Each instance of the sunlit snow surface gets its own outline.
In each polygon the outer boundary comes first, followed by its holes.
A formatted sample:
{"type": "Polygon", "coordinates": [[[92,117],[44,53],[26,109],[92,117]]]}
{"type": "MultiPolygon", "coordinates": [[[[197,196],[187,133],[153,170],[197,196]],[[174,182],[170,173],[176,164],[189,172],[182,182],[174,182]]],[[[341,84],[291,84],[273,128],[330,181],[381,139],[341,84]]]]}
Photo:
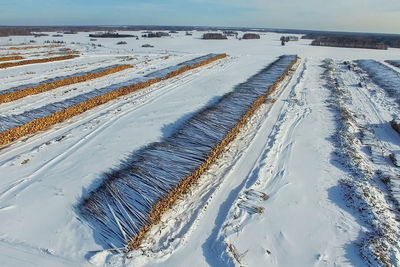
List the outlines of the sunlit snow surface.
{"type": "Polygon", "coordinates": [[[92,223],[95,233],[99,233],[106,243],[113,248],[119,248],[126,245],[126,240],[131,239],[139,233],[141,228],[149,224],[150,211],[158,201],[167,196],[170,191],[177,186],[179,182],[198,168],[211,152],[214,147],[223,140],[223,139],[247,111],[256,98],[267,93],[270,86],[284,73],[296,56],[283,56],[276,61],[245,82],[236,87],[234,91],[223,96],[219,101],[190,118],[169,137],[162,142],[151,144],[138,152],[133,153],[119,168],[106,174],[104,183],[97,189],[90,193],[79,208],[84,216],[92,223]]]}
{"type": "Polygon", "coordinates": [[[175,66],[168,67],[148,74],[142,77],[136,78],[109,86],[91,91],[60,102],[52,103],[39,108],[27,111],[21,114],[13,115],[5,117],[0,116],[0,133],[14,127],[20,126],[39,118],[43,118],[54,113],[81,103],[87,100],[113,91],[123,87],[145,82],[154,78],[164,78],[169,73],[177,70],[185,66],[192,66],[199,62],[206,60],[215,56],[215,54],[210,54],[180,63],[175,66]]]}
{"type": "MultiPolygon", "coordinates": [[[[0,150],[0,266],[85,266],[91,263],[103,266],[219,266],[234,263],[225,243],[233,244],[242,264],[248,266],[364,266],[358,247],[369,229],[356,211],[347,207],[338,181],[349,173],[335,161],[335,148],[331,137],[336,133],[335,113],[329,108],[329,92],[322,77],[324,58],[333,58],[339,66],[343,61],[370,59],[380,62],[387,60],[400,60],[400,49],[376,50],[321,47],[308,46],[310,39],[280,45],[281,34],[261,33],[260,40],[200,40],[202,32],[194,31],[192,36],[186,36],[184,31],[161,39],[125,39],[128,45],[116,45],[119,39],[99,39],[92,43],[86,32],[58,37],[67,42],[67,47],[82,52],[79,58],[62,62],[28,65],[0,70],[0,91],[39,83],[46,80],[87,72],[117,64],[132,64],[135,68],[80,84],[63,87],[8,103],[0,105],[0,116],[4,118],[33,110],[102,88],[113,86],[210,53],[227,53],[228,57],[95,108],[41,133],[20,140],[0,150]],[[107,245],[90,226],[77,209],[78,204],[102,183],[104,173],[116,168],[133,152],[138,151],[152,143],[165,140],[197,112],[218,102],[221,98],[284,54],[288,55],[297,54],[301,59],[292,79],[281,88],[281,94],[274,95],[276,102],[262,108],[217,163],[193,188],[189,195],[178,202],[144,240],[142,248],[125,258],[124,254],[111,255],[107,252],[94,253],[107,245]],[[255,207],[263,207],[263,214],[249,214],[255,207]],[[270,197],[263,202],[256,196],[266,193],[270,197]],[[155,48],[141,48],[144,43],[151,43],[155,48]]],[[[344,84],[354,99],[350,107],[380,141],[380,146],[372,145],[374,160],[398,170],[375,148],[384,147],[385,151],[398,152],[400,140],[388,123],[394,114],[399,114],[398,105],[385,90],[367,79],[366,87],[359,87],[359,74],[349,71],[342,71],[344,84]]],[[[32,40],[30,36],[13,36],[10,42],[8,37],[0,37],[0,48],[32,40]]],[[[37,37],[36,41],[39,46],[50,37],[37,37]]],[[[24,57],[31,59],[35,51],[24,51],[24,57]]],[[[0,50],[1,55],[11,54],[6,50],[0,50]]],[[[141,32],[130,32],[140,37],[141,32]]]]}

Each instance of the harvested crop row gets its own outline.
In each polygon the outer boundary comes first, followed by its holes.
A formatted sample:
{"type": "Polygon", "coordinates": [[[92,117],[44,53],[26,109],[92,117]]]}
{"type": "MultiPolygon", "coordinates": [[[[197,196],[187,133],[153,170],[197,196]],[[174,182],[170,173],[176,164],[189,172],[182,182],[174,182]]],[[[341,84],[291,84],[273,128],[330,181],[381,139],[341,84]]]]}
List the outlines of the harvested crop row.
{"type": "Polygon", "coordinates": [[[187,191],[221,154],[229,143],[235,138],[245,123],[264,102],[286,76],[297,60],[297,56],[283,56],[243,83],[237,86],[234,91],[226,94],[216,103],[198,112],[189,119],[170,136],[161,142],[151,144],[144,148],[131,154],[128,160],[124,161],[119,168],[105,174],[103,182],[98,188],[88,194],[78,207],[82,215],[93,229],[98,239],[104,241],[104,245],[114,248],[126,247],[130,250],[137,248],[146,233],[153,225],[158,223],[161,217],[175,202],[183,194],[187,191]]]}
{"type": "Polygon", "coordinates": [[[393,119],[390,123],[392,127],[396,132],[400,134],[400,119],[393,119]]]}
{"type": "Polygon", "coordinates": [[[385,65],[381,63],[374,60],[357,60],[356,62],[358,66],[362,69],[371,77],[372,81],[385,90],[388,94],[388,95],[396,100],[399,105],[400,103],[400,73],[385,65]]]}
{"type": "Polygon", "coordinates": [[[386,62],[398,68],[400,68],[400,60],[387,60],[384,62],[386,62]]]}
{"type": "Polygon", "coordinates": [[[209,54],[162,70],[151,73],[143,77],[134,79],[123,83],[112,86],[99,89],[59,102],[50,104],[43,107],[20,114],[7,117],[0,117],[0,146],[10,143],[24,136],[38,132],[47,129],[53,125],[60,123],[95,107],[106,103],[121,96],[129,94],[133,92],[147,87],[162,80],[165,80],[178,75],[189,70],[191,70],[207,64],[213,61],[226,57],[226,54],[209,54]]]}
{"type": "MultiPolygon", "coordinates": [[[[24,50],[33,49],[46,48],[50,47],[47,45],[43,45],[45,46],[26,46],[16,47],[16,46],[8,48],[8,50],[24,50]]],[[[54,48],[59,47],[58,45],[51,45],[50,48],[54,48]]]]}
{"type": "Polygon", "coordinates": [[[8,61],[17,60],[25,59],[21,56],[10,56],[6,57],[0,57],[0,62],[8,61]]]}
{"type": "Polygon", "coordinates": [[[98,78],[118,72],[131,68],[132,68],[132,65],[116,65],[118,66],[113,66],[109,68],[103,69],[103,68],[99,71],[95,71],[78,76],[74,75],[74,76],[62,79],[57,79],[54,81],[27,88],[20,90],[12,90],[5,92],[0,92],[0,104],[10,102],[25,97],[29,95],[33,95],[45,92],[60,87],[78,83],[87,81],[98,78]]]}
{"type": "Polygon", "coordinates": [[[66,49],[64,50],[66,51],[61,51],[49,52],[46,54],[51,55],[60,55],[60,54],[62,55],[67,53],[68,54],[80,54],[80,51],[78,50],[72,50],[68,48],[66,49]]]}
{"type": "Polygon", "coordinates": [[[76,58],[74,57],[79,57],[76,55],[65,55],[67,56],[62,56],[49,58],[35,59],[21,61],[9,63],[4,63],[0,64],[0,69],[18,66],[33,64],[41,63],[45,63],[49,62],[66,60],[76,58]]]}
{"type": "MultiPolygon", "coordinates": [[[[335,144],[335,153],[337,162],[349,173],[340,180],[340,186],[346,201],[346,206],[351,207],[361,215],[366,234],[356,245],[359,249],[361,256],[368,266],[399,266],[399,258],[392,255],[400,255],[399,234],[399,226],[396,213],[397,203],[395,189],[396,171],[384,160],[375,160],[374,151],[379,151],[376,156],[385,159],[388,151],[380,143],[371,124],[372,119],[364,118],[364,109],[353,105],[350,90],[354,90],[345,79],[349,79],[339,70],[344,67],[339,65],[332,59],[325,59],[324,64],[325,71],[323,75],[326,80],[327,87],[330,91],[330,101],[332,109],[336,112],[335,118],[337,122],[335,133],[332,137],[335,144]],[[364,149],[372,146],[376,147],[371,149],[371,153],[367,156],[364,149]]],[[[361,72],[355,69],[356,74],[361,72]]]]}

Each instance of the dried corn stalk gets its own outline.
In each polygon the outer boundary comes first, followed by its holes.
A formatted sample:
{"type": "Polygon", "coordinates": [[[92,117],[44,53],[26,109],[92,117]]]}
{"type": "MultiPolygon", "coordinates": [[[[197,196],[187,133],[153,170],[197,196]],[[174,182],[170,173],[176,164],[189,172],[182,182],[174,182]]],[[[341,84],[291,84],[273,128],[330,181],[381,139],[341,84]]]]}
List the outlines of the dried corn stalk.
{"type": "Polygon", "coordinates": [[[49,58],[35,59],[25,60],[16,62],[4,63],[0,64],[0,69],[18,66],[33,64],[41,63],[45,63],[49,62],[66,60],[76,58],[74,57],[79,57],[76,55],[67,55],[65,56],[53,57],[49,58]]]}
{"type": "Polygon", "coordinates": [[[116,169],[104,174],[104,179],[101,185],[85,197],[78,207],[82,215],[93,229],[98,238],[104,241],[104,245],[115,248],[126,246],[130,250],[138,247],[145,234],[154,224],[158,223],[163,213],[168,210],[180,196],[186,192],[221,154],[225,148],[237,135],[244,124],[265,101],[267,97],[286,76],[297,60],[297,56],[283,56],[274,62],[244,83],[237,86],[234,91],[226,94],[218,102],[198,112],[189,119],[170,136],[161,142],[151,144],[144,148],[132,154],[116,169]]]}
{"type": "Polygon", "coordinates": [[[25,97],[29,95],[33,95],[55,89],[60,87],[78,83],[87,81],[108,75],[133,67],[130,65],[117,65],[106,68],[103,68],[86,73],[82,75],[73,75],[69,77],[65,78],[60,78],[52,79],[51,82],[40,83],[39,85],[34,86],[21,89],[19,88],[12,88],[9,90],[4,91],[0,91],[0,104],[10,102],[25,97]]]}
{"type": "Polygon", "coordinates": [[[6,117],[0,117],[0,146],[10,143],[24,136],[38,132],[47,129],[53,125],[60,123],[95,107],[101,105],[119,97],[147,87],[162,80],[168,79],[189,70],[194,69],[227,56],[224,54],[217,55],[213,54],[209,54],[168,68],[151,73],[143,77],[134,79],[126,82],[95,90],[63,101],[50,104],[43,107],[25,112],[21,114],[13,115],[6,117]]]}
{"type": "Polygon", "coordinates": [[[21,56],[9,56],[5,57],[0,57],[0,62],[8,61],[17,60],[25,59],[21,56]]]}

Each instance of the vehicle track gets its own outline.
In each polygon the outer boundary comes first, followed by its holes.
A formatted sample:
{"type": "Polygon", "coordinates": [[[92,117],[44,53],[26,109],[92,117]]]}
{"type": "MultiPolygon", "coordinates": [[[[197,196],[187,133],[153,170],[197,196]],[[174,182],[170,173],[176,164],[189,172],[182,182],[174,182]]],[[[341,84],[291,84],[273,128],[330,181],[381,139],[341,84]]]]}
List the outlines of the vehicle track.
{"type": "MultiPolygon", "coordinates": [[[[121,58],[115,57],[109,59],[98,61],[90,62],[79,64],[73,63],[76,65],[69,65],[51,69],[42,73],[33,75],[28,73],[22,74],[23,78],[21,80],[21,75],[8,77],[0,78],[0,81],[5,85],[0,90],[6,90],[15,87],[21,86],[26,84],[37,83],[45,80],[62,76],[66,76],[72,72],[88,72],[98,68],[106,67],[110,65],[121,64],[130,64],[136,67],[136,65],[142,65],[146,66],[150,62],[155,61],[155,62],[164,60],[164,56],[157,56],[150,59],[148,58],[138,59],[127,61],[121,58]],[[12,80],[15,76],[17,79],[12,80]]],[[[63,66],[67,62],[53,62],[57,65],[64,63],[63,66]]],[[[83,56],[83,58],[85,61],[88,57],[83,56]]],[[[78,58],[75,60],[81,60],[82,58],[78,58]]],[[[95,59],[98,57],[90,57],[95,59]]],[[[1,75],[1,69],[0,72],[1,75]]]]}
{"type": "Polygon", "coordinates": [[[37,134],[22,141],[19,141],[4,150],[0,155],[0,168],[9,161],[17,158],[24,154],[34,153],[41,146],[56,136],[64,135],[68,135],[75,130],[92,121],[97,120],[103,121],[95,129],[88,132],[66,150],[45,162],[30,174],[14,182],[0,193],[0,200],[3,206],[9,206],[13,204],[13,199],[24,190],[37,180],[38,175],[60,163],[66,158],[72,155],[80,149],[83,149],[86,144],[107,129],[111,127],[125,117],[132,116],[132,112],[139,110],[155,101],[157,99],[202,77],[195,75],[206,70],[211,71],[217,67],[228,68],[234,64],[232,59],[227,58],[219,62],[214,62],[207,66],[192,70],[168,81],[164,81],[147,89],[112,101],[108,104],[94,109],[89,113],[82,114],[71,119],[46,132],[37,134]],[[116,118],[114,112],[120,108],[125,111],[116,118]],[[32,147],[32,143],[35,143],[32,147]]]}
{"type": "MultiPolygon", "coordinates": [[[[33,109],[39,108],[48,104],[57,102],[101,88],[122,82],[124,82],[133,78],[137,78],[142,73],[152,71],[156,68],[152,65],[148,65],[146,59],[133,65],[133,69],[126,70],[89,81],[84,82],[61,87],[53,90],[36,95],[32,95],[25,98],[7,103],[0,104],[0,115],[4,114],[8,116],[13,115],[17,115],[33,109]]],[[[156,64],[164,61],[163,57],[159,57],[154,60],[153,64],[156,64]]]]}
{"type": "MultiPolygon", "coordinates": [[[[84,55],[81,57],[76,59],[77,62],[64,62],[60,61],[56,62],[53,62],[51,66],[47,67],[44,71],[40,70],[35,70],[35,76],[29,73],[29,68],[34,66],[21,66],[26,68],[26,72],[22,74],[15,75],[11,75],[1,78],[2,83],[4,87],[1,88],[2,90],[28,83],[33,83],[33,82],[55,77],[60,76],[72,70],[75,72],[82,71],[90,71],[90,70],[106,66],[108,65],[121,63],[121,58],[113,56],[109,59],[98,60],[99,56],[91,56],[89,57],[84,55]],[[88,59],[89,58],[96,60],[82,63],[78,63],[80,61],[88,59]]],[[[0,74],[6,73],[7,69],[5,69],[0,71],[0,74]]],[[[137,62],[136,60],[131,63],[137,62]]]]}
{"type": "MultiPolygon", "coordinates": [[[[190,190],[187,195],[168,211],[164,215],[159,224],[155,226],[148,234],[142,243],[140,251],[132,251],[126,260],[131,264],[144,264],[149,256],[154,259],[165,260],[176,250],[181,250],[188,242],[199,249],[206,258],[212,257],[207,249],[209,240],[215,241],[218,226],[212,230],[212,234],[205,243],[201,243],[206,237],[203,233],[209,233],[214,224],[212,217],[217,216],[215,223],[222,226],[223,220],[220,214],[225,214],[230,208],[232,203],[235,199],[232,194],[239,191],[245,185],[245,181],[237,181],[238,177],[241,177],[242,169],[238,175],[237,163],[243,161],[250,149],[254,152],[254,147],[255,139],[259,139],[264,137],[270,125],[266,123],[266,118],[270,116],[271,103],[267,103],[252,117],[232,144],[228,145],[226,150],[217,161],[203,176],[198,182],[195,189],[190,190]],[[229,176],[236,172],[235,177],[229,176]],[[228,186],[230,189],[226,191],[228,186]]],[[[297,82],[294,77],[298,77],[300,67],[297,67],[295,73],[282,83],[277,90],[271,97],[277,98],[288,93],[287,87],[292,87],[297,82]]],[[[212,250],[217,252],[221,248],[213,246],[212,250]]],[[[221,262],[215,260],[214,264],[221,265],[221,262]]],[[[124,256],[120,256],[122,261],[124,256]]]]}

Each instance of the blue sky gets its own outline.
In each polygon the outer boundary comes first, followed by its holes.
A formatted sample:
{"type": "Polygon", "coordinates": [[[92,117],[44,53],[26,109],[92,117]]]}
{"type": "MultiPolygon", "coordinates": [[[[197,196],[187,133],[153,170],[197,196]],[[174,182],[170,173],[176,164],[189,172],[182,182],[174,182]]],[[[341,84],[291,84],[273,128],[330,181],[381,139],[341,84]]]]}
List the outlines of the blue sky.
{"type": "Polygon", "coordinates": [[[305,29],[350,31],[400,33],[400,0],[304,0],[300,1],[288,0],[166,0],[106,0],[0,0],[0,25],[119,25],[188,25],[211,26],[234,26],[305,29]]]}

